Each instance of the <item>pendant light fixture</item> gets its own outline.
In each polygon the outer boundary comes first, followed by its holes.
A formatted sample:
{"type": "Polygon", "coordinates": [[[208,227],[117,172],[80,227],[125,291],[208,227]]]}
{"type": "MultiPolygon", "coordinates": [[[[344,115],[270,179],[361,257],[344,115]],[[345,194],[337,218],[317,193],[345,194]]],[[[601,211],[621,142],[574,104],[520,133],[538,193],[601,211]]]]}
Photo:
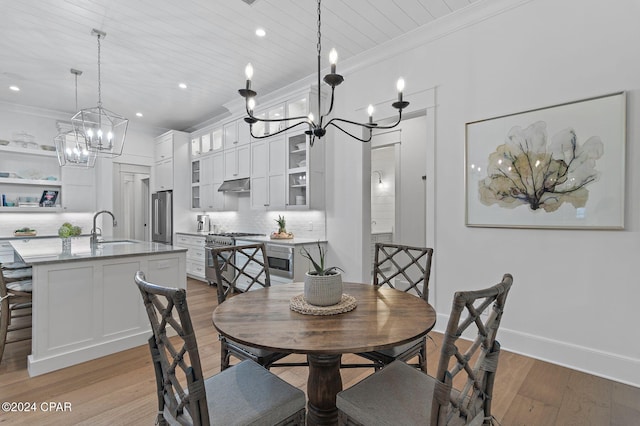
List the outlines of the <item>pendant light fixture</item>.
{"type": "Polygon", "coordinates": [[[77,131],[82,133],[86,140],[87,150],[96,152],[98,156],[105,157],[116,157],[122,154],[128,123],[128,119],[106,109],[102,106],[101,85],[101,39],[106,38],[106,33],[97,29],[93,29],[91,34],[97,38],[98,48],[98,102],[96,107],[81,110],[74,115],[71,121],[77,131]]]}
{"type": "Polygon", "coordinates": [[[309,128],[304,132],[309,135],[310,145],[313,146],[315,140],[323,137],[328,127],[332,126],[353,138],[362,142],[369,142],[372,137],[372,129],[388,129],[396,127],[402,119],[402,110],[408,106],[409,102],[403,100],[404,81],[401,77],[397,82],[398,100],[392,103],[392,107],[398,110],[398,118],[394,124],[385,126],[379,125],[373,121],[373,106],[369,105],[367,109],[368,115],[368,122],[361,123],[336,117],[328,119],[332,111],[334,103],[334,95],[335,87],[341,84],[344,80],[343,76],[336,73],[337,55],[336,49],[332,49],[329,55],[330,65],[330,73],[324,76],[323,80],[331,89],[331,96],[328,109],[325,114],[321,114],[321,94],[320,90],[321,70],[321,0],[317,0],[317,82],[318,86],[317,101],[317,111],[319,115],[317,121],[311,113],[306,117],[288,117],[277,119],[268,119],[260,118],[254,115],[256,91],[251,89],[251,81],[254,69],[250,63],[245,67],[246,87],[239,90],[239,94],[244,97],[247,115],[244,119],[250,126],[251,135],[255,138],[266,138],[292,129],[300,125],[305,125],[309,128]],[[289,121],[296,123],[268,135],[253,135],[253,124],[260,122],[287,122],[289,121]],[[346,125],[368,129],[368,134],[363,138],[355,135],[341,126],[346,125]]]}
{"type": "MultiPolygon", "coordinates": [[[[63,166],[81,168],[89,168],[94,167],[96,159],[96,152],[87,150],[86,142],[84,135],[75,128],[67,123],[65,128],[63,123],[58,123],[59,129],[59,133],[54,139],[54,144],[56,149],[59,165],[63,166]]],[[[70,72],[75,76],[75,110],[77,111],[78,107],[77,96],[77,84],[78,76],[82,75],[82,71],[71,68],[70,72]]]]}

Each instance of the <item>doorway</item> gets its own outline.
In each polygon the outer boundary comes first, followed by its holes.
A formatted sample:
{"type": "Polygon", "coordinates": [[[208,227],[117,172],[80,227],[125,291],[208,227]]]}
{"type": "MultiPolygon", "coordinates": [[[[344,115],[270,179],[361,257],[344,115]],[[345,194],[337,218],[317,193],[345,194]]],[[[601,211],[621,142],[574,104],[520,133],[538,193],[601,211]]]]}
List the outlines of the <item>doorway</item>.
{"type": "Polygon", "coordinates": [[[148,225],[150,216],[149,208],[150,202],[150,168],[146,166],[123,164],[114,164],[114,213],[119,225],[113,229],[116,238],[150,241],[150,229],[148,225]]]}
{"type": "Polygon", "coordinates": [[[392,242],[398,244],[422,247],[426,247],[426,207],[427,187],[426,182],[427,130],[428,126],[425,112],[403,120],[396,130],[374,135],[371,145],[371,265],[373,265],[375,242],[392,242]]]}

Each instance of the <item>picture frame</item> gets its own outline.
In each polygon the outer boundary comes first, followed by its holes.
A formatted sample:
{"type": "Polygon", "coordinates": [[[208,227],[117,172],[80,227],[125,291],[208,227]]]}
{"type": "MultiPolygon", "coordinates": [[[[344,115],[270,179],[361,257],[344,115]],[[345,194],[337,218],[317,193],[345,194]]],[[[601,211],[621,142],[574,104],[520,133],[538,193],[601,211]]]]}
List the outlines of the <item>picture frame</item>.
{"type": "Polygon", "coordinates": [[[44,190],[39,202],[40,207],[55,207],[59,191],[53,190],[44,190]]]}
{"type": "Polygon", "coordinates": [[[465,123],[465,225],[469,227],[553,228],[566,229],[624,229],[625,160],[626,138],[626,92],[616,93],[465,123]]]}

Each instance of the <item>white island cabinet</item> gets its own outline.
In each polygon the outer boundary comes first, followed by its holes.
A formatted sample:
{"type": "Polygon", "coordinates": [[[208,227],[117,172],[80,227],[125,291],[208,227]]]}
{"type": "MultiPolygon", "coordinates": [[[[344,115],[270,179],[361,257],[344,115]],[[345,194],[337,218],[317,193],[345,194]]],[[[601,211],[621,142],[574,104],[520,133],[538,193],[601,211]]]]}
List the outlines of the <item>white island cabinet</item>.
{"type": "Polygon", "coordinates": [[[32,352],[28,359],[29,376],[35,376],[145,344],[151,334],[150,327],[140,293],[134,282],[134,274],[139,270],[144,272],[148,281],[177,288],[186,288],[186,249],[155,243],[130,240],[100,244],[92,250],[88,237],[73,238],[71,252],[62,253],[60,238],[17,240],[10,242],[22,259],[33,267],[32,352]]]}

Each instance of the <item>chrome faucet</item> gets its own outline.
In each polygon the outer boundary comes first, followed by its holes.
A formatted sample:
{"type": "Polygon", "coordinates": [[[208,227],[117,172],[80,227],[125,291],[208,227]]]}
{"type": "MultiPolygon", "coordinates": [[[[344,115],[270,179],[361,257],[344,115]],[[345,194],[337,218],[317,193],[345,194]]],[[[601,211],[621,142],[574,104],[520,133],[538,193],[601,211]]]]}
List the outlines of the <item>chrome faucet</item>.
{"type": "Polygon", "coordinates": [[[105,213],[111,215],[111,216],[113,220],[113,226],[115,227],[117,226],[117,222],[114,215],[110,211],[106,210],[103,210],[96,213],[95,214],[93,218],[93,226],[91,231],[90,244],[93,248],[94,247],[99,243],[98,238],[98,236],[96,224],[96,220],[99,215],[105,213]]]}

